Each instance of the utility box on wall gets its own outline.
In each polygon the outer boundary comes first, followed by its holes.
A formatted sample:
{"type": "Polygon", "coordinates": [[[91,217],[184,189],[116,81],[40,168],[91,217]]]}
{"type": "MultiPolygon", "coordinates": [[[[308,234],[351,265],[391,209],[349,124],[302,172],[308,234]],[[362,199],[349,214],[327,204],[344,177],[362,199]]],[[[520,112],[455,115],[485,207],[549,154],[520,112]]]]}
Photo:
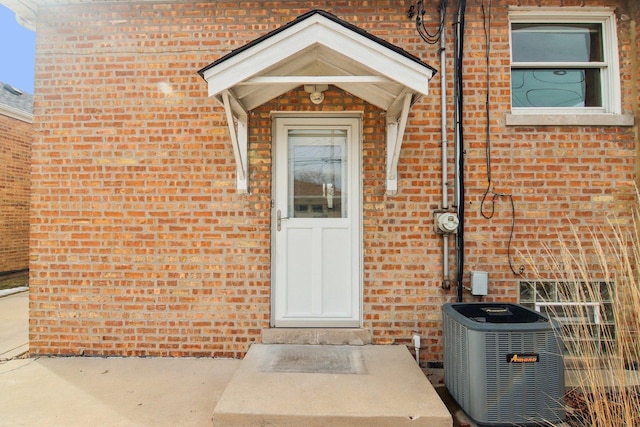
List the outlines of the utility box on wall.
{"type": "Polygon", "coordinates": [[[486,296],[488,293],[488,273],[484,271],[471,271],[470,274],[471,294],[475,296],[486,296]]]}
{"type": "Polygon", "coordinates": [[[562,346],[556,324],[541,314],[516,304],[500,303],[458,303],[443,305],[444,359],[445,385],[451,394],[465,412],[478,424],[495,426],[532,425],[559,422],[565,418],[564,401],[564,366],[562,356],[562,346]]]}

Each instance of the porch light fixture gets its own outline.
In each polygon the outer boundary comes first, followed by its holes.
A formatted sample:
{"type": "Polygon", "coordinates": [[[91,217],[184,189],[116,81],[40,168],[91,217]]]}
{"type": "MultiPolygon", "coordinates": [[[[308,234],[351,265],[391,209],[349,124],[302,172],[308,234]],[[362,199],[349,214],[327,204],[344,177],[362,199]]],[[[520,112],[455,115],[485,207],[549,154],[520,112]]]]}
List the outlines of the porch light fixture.
{"type": "Polygon", "coordinates": [[[328,85],[304,85],[305,92],[309,93],[311,102],[316,105],[321,104],[324,100],[324,91],[328,90],[328,85]]]}

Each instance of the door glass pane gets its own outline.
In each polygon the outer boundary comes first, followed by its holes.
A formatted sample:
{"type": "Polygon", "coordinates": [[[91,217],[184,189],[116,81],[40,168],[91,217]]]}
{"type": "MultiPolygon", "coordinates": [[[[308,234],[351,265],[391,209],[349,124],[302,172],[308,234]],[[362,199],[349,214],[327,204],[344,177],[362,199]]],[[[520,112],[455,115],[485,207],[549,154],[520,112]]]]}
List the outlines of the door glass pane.
{"type": "Polygon", "coordinates": [[[289,129],[288,135],[288,212],[290,217],[301,218],[347,218],[347,190],[348,186],[347,163],[347,130],[333,129],[289,129]]]}

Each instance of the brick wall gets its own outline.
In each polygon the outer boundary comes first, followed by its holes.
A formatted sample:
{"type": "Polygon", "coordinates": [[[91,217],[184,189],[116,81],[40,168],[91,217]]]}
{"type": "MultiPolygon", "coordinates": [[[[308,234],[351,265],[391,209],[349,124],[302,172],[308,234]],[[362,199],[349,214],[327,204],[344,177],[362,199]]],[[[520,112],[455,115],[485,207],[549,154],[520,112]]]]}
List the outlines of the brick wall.
{"type": "MultiPolygon", "coordinates": [[[[235,166],[223,111],[207,94],[206,84],[195,72],[223,55],[314,8],[322,8],[401,47],[439,69],[437,48],[423,44],[406,14],[407,4],[384,0],[371,2],[243,2],[85,5],[42,8],[38,24],[35,122],[39,137],[33,149],[33,179],[31,259],[31,351],[35,354],[95,354],[240,357],[269,324],[271,264],[271,109],[363,110],[364,327],[372,329],[376,344],[409,343],[413,329],[424,335],[424,360],[442,360],[440,305],[456,299],[455,288],[442,290],[441,239],[433,232],[433,210],[441,207],[439,74],[430,82],[431,94],[412,109],[399,164],[398,195],[385,196],[384,179],[385,138],[383,112],[331,86],[322,105],[310,105],[306,92],[294,90],[251,112],[249,150],[250,195],[238,195],[235,190],[235,166]]],[[[621,208],[635,173],[635,127],[507,127],[504,120],[510,104],[507,5],[540,3],[502,0],[492,2],[491,113],[492,174],[495,192],[512,195],[517,224],[511,237],[512,210],[508,198],[496,198],[494,217],[486,220],[479,211],[486,185],[484,96],[486,92],[482,12],[477,1],[468,4],[465,70],[466,190],[466,285],[469,269],[490,271],[490,300],[516,300],[518,275],[512,274],[507,249],[510,237],[512,261],[517,269],[530,258],[535,265],[544,247],[568,229],[568,218],[581,229],[598,223],[605,212],[621,208]]],[[[630,20],[619,20],[624,112],[638,111],[630,68],[630,20]]],[[[560,6],[583,2],[558,1],[545,3],[560,6]]],[[[590,3],[617,6],[616,0],[590,3]]]]}
{"type": "Polygon", "coordinates": [[[30,177],[30,154],[32,134],[32,124],[4,115],[0,112],[0,273],[24,270],[29,266],[29,199],[30,177]]]}
{"type": "MultiPolygon", "coordinates": [[[[640,3],[633,0],[628,0],[628,6],[631,18],[630,25],[630,32],[631,40],[636,41],[630,46],[631,68],[631,74],[637,76],[640,74],[640,3]]],[[[640,79],[636,78],[631,88],[632,98],[636,101],[633,107],[636,125],[634,129],[635,131],[635,140],[640,141],[640,134],[638,124],[640,121],[640,79]]],[[[636,154],[636,178],[637,173],[640,169],[640,155],[636,154]]],[[[640,154],[640,143],[636,147],[636,152],[640,154]]]]}

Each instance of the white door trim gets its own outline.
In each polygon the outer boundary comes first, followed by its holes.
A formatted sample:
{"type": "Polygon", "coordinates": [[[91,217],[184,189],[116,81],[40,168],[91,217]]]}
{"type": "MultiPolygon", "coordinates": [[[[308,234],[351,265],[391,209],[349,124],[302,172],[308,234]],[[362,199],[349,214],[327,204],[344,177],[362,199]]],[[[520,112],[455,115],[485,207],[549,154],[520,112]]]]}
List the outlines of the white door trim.
{"type": "MultiPolygon", "coordinates": [[[[272,139],[272,263],[271,282],[271,327],[360,327],[362,323],[362,282],[363,258],[362,229],[362,149],[362,112],[309,114],[311,113],[272,113],[273,122],[272,139]],[[349,129],[349,167],[350,171],[348,204],[350,229],[351,261],[351,313],[349,318],[304,318],[300,320],[284,318],[282,306],[282,279],[278,289],[278,275],[283,276],[282,264],[278,268],[278,262],[286,262],[278,254],[282,249],[283,242],[278,243],[279,232],[277,228],[277,211],[281,209],[283,218],[289,214],[283,208],[287,201],[287,189],[277,184],[287,179],[282,176],[283,168],[279,168],[279,163],[287,162],[286,157],[278,159],[278,144],[288,140],[287,129],[310,127],[332,127],[349,129]]],[[[286,166],[284,172],[286,176],[286,166]]]]}

